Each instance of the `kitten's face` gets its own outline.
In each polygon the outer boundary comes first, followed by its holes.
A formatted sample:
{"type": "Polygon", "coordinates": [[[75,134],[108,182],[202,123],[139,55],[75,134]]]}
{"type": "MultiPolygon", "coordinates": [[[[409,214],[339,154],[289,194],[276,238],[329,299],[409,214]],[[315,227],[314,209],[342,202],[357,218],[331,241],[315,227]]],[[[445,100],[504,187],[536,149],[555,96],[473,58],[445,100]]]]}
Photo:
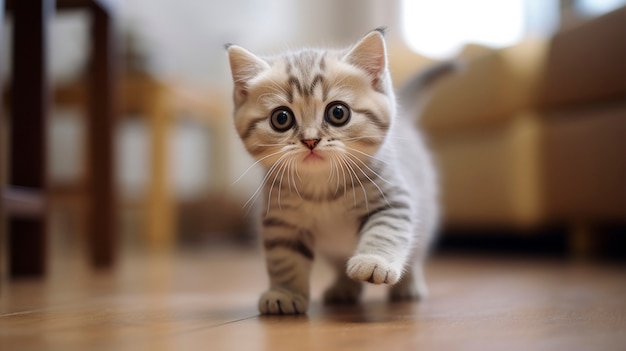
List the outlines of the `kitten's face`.
{"type": "Polygon", "coordinates": [[[292,172],[296,170],[300,173],[332,172],[332,169],[363,168],[385,139],[394,111],[394,104],[386,64],[385,46],[381,33],[374,30],[347,52],[308,50],[288,54],[270,59],[262,59],[237,46],[230,46],[228,52],[234,81],[235,119],[236,128],[249,153],[268,168],[278,172],[292,172]]]}

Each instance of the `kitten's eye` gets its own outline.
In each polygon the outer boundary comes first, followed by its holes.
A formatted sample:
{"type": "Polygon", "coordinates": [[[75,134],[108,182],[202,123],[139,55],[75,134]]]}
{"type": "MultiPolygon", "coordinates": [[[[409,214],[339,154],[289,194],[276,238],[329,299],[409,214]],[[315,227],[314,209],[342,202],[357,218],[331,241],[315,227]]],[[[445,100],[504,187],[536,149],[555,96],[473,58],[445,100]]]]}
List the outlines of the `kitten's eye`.
{"type": "Polygon", "coordinates": [[[351,116],[351,112],[349,107],[345,104],[341,102],[332,102],[327,106],[325,114],[325,120],[332,125],[338,127],[347,124],[351,116]]]}
{"type": "Polygon", "coordinates": [[[290,129],[295,123],[295,119],[292,112],[289,108],[285,107],[279,107],[272,112],[270,120],[271,125],[276,131],[280,132],[284,132],[290,129]]]}

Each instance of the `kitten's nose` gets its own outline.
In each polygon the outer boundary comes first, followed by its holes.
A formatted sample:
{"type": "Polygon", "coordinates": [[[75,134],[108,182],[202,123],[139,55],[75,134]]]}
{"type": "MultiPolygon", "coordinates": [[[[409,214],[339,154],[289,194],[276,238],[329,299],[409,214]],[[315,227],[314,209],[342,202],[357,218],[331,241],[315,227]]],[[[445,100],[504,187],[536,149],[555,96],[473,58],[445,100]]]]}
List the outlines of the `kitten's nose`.
{"type": "Polygon", "coordinates": [[[311,139],[301,140],[301,142],[311,150],[313,150],[319,142],[321,139],[317,138],[319,139],[311,139]]]}

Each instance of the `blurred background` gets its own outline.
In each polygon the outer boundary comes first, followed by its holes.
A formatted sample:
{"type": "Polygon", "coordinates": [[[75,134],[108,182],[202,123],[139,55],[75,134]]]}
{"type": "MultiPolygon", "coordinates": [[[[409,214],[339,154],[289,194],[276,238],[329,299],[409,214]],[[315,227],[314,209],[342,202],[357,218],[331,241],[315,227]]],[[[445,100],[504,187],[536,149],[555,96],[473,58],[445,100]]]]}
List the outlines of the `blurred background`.
{"type": "Polygon", "coordinates": [[[261,169],[253,169],[236,181],[252,163],[233,131],[230,72],[222,44],[235,42],[259,54],[270,54],[304,45],[340,47],[349,45],[373,28],[387,25],[390,71],[398,87],[412,74],[438,61],[461,58],[464,69],[441,79],[421,100],[422,108],[419,124],[425,131],[440,170],[444,216],[439,249],[558,255],[567,257],[624,258],[626,229],[626,0],[298,0],[233,0],[229,1],[163,0],[105,0],[3,1],[1,81],[3,86],[0,153],[3,225],[0,251],[5,274],[41,274],[53,255],[77,254],[101,268],[113,265],[120,250],[168,251],[183,247],[203,248],[221,244],[252,245],[257,242],[253,221],[243,206],[258,187],[261,169]]]}

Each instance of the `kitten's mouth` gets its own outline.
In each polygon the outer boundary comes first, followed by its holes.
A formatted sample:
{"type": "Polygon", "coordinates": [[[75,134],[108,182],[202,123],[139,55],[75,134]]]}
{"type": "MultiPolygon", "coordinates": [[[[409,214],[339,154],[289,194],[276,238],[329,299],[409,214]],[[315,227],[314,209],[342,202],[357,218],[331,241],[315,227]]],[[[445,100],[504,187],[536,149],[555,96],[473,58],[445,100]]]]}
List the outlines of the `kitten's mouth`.
{"type": "Polygon", "coordinates": [[[323,156],[322,158],[319,154],[312,150],[312,151],[307,154],[304,159],[304,161],[308,162],[321,161],[323,160],[323,156]]]}

